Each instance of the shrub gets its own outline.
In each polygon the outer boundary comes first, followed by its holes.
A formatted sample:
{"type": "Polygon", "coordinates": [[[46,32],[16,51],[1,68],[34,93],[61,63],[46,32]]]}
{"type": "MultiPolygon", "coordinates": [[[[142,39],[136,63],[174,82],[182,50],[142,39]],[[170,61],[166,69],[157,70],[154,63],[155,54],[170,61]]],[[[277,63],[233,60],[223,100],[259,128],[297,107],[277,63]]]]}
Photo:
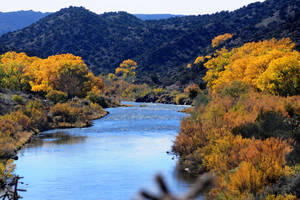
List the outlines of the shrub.
{"type": "Polygon", "coordinates": [[[155,88],[154,90],[153,88],[153,93],[154,91],[155,95],[159,96],[163,94],[164,92],[163,88],[155,88]]]}
{"type": "Polygon", "coordinates": [[[209,98],[202,93],[199,93],[194,100],[194,105],[196,109],[200,107],[202,105],[204,106],[208,104],[209,102],[209,98]]]}
{"type": "Polygon", "coordinates": [[[68,97],[67,93],[61,91],[55,90],[51,90],[46,96],[46,98],[54,102],[55,104],[59,102],[63,102],[67,100],[68,97]]]}
{"type": "Polygon", "coordinates": [[[187,86],[184,90],[184,94],[185,92],[192,101],[197,95],[201,93],[201,90],[198,85],[194,84],[187,86]]]}
{"type": "Polygon", "coordinates": [[[295,200],[297,199],[296,196],[290,194],[286,194],[284,195],[276,195],[278,196],[274,195],[268,195],[266,198],[266,200],[295,200]]]}
{"type": "Polygon", "coordinates": [[[92,92],[89,92],[87,96],[87,99],[94,103],[95,103],[103,107],[103,108],[107,108],[108,106],[108,102],[107,102],[105,97],[98,95],[92,92]]]}
{"type": "Polygon", "coordinates": [[[26,105],[22,110],[24,114],[30,118],[31,127],[37,129],[41,131],[42,130],[46,129],[48,125],[48,122],[46,110],[41,102],[35,101],[31,101],[26,104],[26,105]]]}
{"type": "Polygon", "coordinates": [[[24,104],[24,100],[22,96],[17,95],[13,95],[12,98],[12,100],[18,104],[24,105],[22,104],[24,104]]]}
{"type": "Polygon", "coordinates": [[[182,93],[177,95],[175,100],[176,104],[180,105],[189,104],[190,102],[187,95],[182,93]]]}
{"type": "Polygon", "coordinates": [[[61,117],[63,122],[74,123],[76,122],[77,118],[80,118],[81,116],[81,109],[77,107],[72,106],[72,104],[70,103],[57,103],[57,104],[50,108],[50,111],[54,117],[60,116],[61,117]]]}
{"type": "Polygon", "coordinates": [[[234,98],[238,98],[243,94],[247,93],[249,90],[249,86],[246,84],[242,82],[238,81],[234,81],[232,82],[231,82],[229,86],[224,88],[222,92],[223,97],[224,96],[228,96],[234,98]]]}

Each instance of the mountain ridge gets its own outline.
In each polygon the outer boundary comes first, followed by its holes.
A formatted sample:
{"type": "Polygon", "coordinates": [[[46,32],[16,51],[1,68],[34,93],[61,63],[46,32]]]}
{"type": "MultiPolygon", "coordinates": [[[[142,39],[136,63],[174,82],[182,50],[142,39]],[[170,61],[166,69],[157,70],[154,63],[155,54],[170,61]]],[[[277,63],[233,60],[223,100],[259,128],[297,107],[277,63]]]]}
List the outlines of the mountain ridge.
{"type": "MultiPolygon", "coordinates": [[[[46,16],[50,14],[53,14],[53,12],[44,12],[29,10],[19,10],[21,11],[1,12],[0,13],[0,36],[6,33],[18,30],[26,27],[36,22],[46,16]]],[[[142,20],[154,20],[165,19],[173,17],[177,17],[184,16],[184,15],[163,14],[133,14],[133,15],[142,20]]]]}

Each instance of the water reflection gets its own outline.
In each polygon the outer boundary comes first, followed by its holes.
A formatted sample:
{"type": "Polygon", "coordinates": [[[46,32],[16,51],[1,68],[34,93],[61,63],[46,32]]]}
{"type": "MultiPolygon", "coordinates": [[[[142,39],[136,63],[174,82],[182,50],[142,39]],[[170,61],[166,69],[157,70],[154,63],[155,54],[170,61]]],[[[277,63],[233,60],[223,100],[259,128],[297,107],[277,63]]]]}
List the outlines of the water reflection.
{"type": "Polygon", "coordinates": [[[28,148],[32,148],[41,146],[46,145],[70,145],[84,142],[87,137],[86,136],[74,135],[65,132],[59,131],[58,132],[44,133],[42,133],[32,138],[31,142],[25,147],[28,148]]]}

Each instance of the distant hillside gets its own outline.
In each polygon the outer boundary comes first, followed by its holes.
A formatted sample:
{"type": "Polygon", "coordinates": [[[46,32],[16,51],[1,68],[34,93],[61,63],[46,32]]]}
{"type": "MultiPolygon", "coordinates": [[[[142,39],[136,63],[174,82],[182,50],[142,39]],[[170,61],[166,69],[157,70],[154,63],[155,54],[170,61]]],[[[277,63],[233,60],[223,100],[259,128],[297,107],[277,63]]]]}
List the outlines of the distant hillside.
{"type": "Polygon", "coordinates": [[[45,13],[30,11],[18,11],[16,12],[0,12],[0,35],[1,35],[8,32],[17,30],[25,27],[28,26],[42,18],[46,16],[51,13],[45,13]]]}
{"type": "MultiPolygon", "coordinates": [[[[0,12],[0,36],[6,33],[24,28],[36,22],[42,18],[52,13],[48,12],[46,13],[31,11],[16,11],[14,12],[0,12]]],[[[183,15],[162,14],[135,14],[133,15],[142,20],[152,20],[167,19],[172,17],[176,17],[183,16],[183,15]]]]}
{"type": "Polygon", "coordinates": [[[185,15],[180,15],[164,14],[134,14],[136,17],[142,20],[155,20],[166,19],[174,17],[181,17],[185,15]]]}
{"type": "Polygon", "coordinates": [[[72,7],[64,9],[45,17],[28,27],[15,32],[3,35],[0,39],[0,45],[4,46],[3,49],[9,49],[26,52],[30,55],[35,55],[41,57],[46,57],[50,55],[64,53],[72,53],[82,57],[92,70],[96,73],[104,73],[111,72],[125,59],[131,58],[139,63],[138,80],[153,83],[168,85],[172,84],[177,80],[183,83],[191,79],[200,78],[201,68],[191,74],[184,69],[186,64],[193,61],[197,56],[210,53],[214,50],[211,46],[211,41],[215,36],[226,33],[231,33],[235,36],[225,44],[229,47],[238,46],[246,42],[273,38],[290,37],[297,45],[298,50],[300,46],[300,0],[267,0],[261,3],[255,3],[232,12],[222,12],[211,15],[188,16],[157,20],[143,21],[133,15],[123,12],[115,12],[98,15],[80,7],[72,7]]]}

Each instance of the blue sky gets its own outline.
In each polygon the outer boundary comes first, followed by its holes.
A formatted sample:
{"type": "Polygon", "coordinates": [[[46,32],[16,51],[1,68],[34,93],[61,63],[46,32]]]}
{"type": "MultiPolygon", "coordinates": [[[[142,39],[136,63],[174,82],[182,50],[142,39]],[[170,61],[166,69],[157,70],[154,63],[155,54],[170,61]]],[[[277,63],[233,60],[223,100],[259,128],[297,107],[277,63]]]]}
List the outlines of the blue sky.
{"type": "Polygon", "coordinates": [[[0,11],[5,12],[11,11],[26,10],[30,10],[46,12],[52,12],[60,10],[62,8],[70,6],[81,6],[85,7],[90,10],[99,14],[104,12],[115,11],[126,11],[130,13],[137,14],[162,14],[166,13],[173,14],[208,14],[213,13],[224,10],[229,10],[231,11],[254,2],[261,1],[264,0],[50,0],[9,0],[0,6],[0,11]]]}

